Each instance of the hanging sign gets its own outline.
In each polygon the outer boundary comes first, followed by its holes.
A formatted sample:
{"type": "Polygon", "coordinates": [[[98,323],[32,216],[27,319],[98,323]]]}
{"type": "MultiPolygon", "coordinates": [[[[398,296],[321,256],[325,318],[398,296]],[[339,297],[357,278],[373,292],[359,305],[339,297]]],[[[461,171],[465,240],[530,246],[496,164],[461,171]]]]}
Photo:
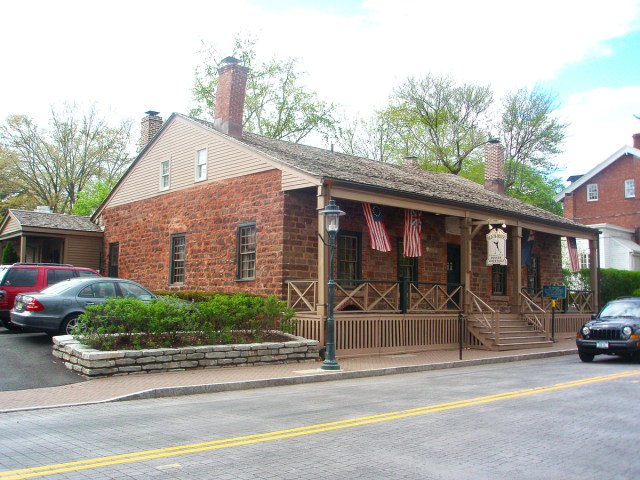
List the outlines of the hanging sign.
{"type": "Polygon", "coordinates": [[[507,265],[506,250],[506,245],[507,233],[499,228],[491,230],[486,236],[487,242],[487,258],[486,265],[492,265],[496,264],[501,265],[507,265]]]}

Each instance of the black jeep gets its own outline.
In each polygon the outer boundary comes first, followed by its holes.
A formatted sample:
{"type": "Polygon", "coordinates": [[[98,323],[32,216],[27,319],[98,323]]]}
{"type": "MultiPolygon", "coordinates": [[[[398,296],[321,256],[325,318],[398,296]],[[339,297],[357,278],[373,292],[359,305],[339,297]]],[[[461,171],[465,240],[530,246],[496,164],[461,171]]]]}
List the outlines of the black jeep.
{"type": "Polygon", "coordinates": [[[603,354],[624,356],[640,360],[640,297],[622,297],[607,303],[600,313],[582,327],[577,334],[576,342],[580,359],[584,362],[591,362],[595,355],[603,354]]]}

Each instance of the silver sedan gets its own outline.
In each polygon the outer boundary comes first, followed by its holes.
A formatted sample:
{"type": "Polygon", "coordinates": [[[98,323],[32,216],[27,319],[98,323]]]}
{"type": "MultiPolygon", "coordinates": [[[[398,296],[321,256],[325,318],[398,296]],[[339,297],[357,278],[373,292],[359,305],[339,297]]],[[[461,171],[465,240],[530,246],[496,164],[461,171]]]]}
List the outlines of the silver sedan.
{"type": "Polygon", "coordinates": [[[78,318],[85,310],[86,306],[104,303],[110,297],[133,298],[148,301],[157,296],[136,282],[117,278],[97,277],[89,278],[75,278],[58,283],[36,293],[25,293],[17,296],[13,308],[10,313],[12,323],[33,331],[45,332],[51,335],[61,335],[70,334],[77,324],[78,318]]]}

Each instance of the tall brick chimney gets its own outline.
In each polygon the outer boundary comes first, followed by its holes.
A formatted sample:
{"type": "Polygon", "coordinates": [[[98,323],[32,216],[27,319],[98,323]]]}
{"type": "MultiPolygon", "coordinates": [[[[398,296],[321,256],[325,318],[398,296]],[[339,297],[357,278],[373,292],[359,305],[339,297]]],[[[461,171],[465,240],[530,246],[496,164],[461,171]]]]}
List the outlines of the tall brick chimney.
{"type": "Polygon", "coordinates": [[[246,89],[246,85],[249,69],[241,65],[238,59],[231,57],[226,57],[222,62],[222,66],[218,69],[219,77],[216,99],[214,127],[221,132],[237,138],[242,137],[242,132],[244,105],[246,89]]]}
{"type": "Polygon", "coordinates": [[[152,110],[145,112],[146,116],[141,120],[141,126],[140,149],[144,148],[160,129],[163,123],[163,119],[157,114],[160,112],[153,111],[152,110]]]}
{"type": "Polygon", "coordinates": [[[491,139],[484,145],[484,159],[485,165],[484,184],[484,188],[495,192],[503,194],[505,193],[504,173],[505,157],[505,150],[498,139],[491,139]]]}
{"type": "Polygon", "coordinates": [[[640,149],[640,133],[637,133],[633,135],[633,147],[637,149],[640,149]]]}

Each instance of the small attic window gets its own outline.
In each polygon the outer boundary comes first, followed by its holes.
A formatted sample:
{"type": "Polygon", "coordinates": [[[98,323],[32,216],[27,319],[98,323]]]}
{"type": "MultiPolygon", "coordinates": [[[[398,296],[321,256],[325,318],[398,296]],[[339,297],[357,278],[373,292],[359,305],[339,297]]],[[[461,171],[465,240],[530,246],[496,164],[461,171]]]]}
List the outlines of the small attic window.
{"type": "Polygon", "coordinates": [[[625,198],[635,198],[635,180],[633,179],[626,179],[624,184],[625,190],[625,198]]]}
{"type": "Polygon", "coordinates": [[[598,184],[588,184],[587,187],[587,201],[591,202],[592,201],[598,201],[598,184]]]}

